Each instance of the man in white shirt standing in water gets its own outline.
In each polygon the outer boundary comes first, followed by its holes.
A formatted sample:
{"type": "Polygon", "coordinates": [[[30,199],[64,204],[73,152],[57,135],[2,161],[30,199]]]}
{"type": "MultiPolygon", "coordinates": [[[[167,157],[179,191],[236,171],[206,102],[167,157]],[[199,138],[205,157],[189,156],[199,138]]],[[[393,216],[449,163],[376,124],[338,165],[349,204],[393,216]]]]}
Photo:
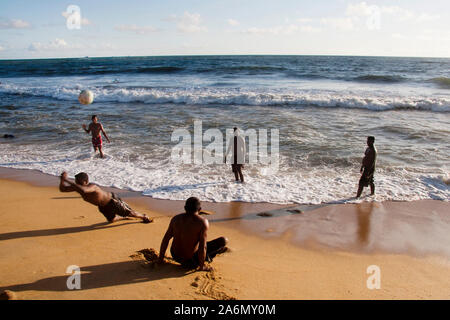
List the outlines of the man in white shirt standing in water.
{"type": "Polygon", "coordinates": [[[238,128],[234,126],[234,137],[230,138],[227,151],[225,157],[225,162],[228,155],[233,149],[232,156],[232,170],[235,176],[236,182],[239,182],[239,178],[242,184],[244,183],[244,179],[242,171],[243,167],[244,168],[246,149],[245,143],[245,139],[241,136],[238,128]]]}

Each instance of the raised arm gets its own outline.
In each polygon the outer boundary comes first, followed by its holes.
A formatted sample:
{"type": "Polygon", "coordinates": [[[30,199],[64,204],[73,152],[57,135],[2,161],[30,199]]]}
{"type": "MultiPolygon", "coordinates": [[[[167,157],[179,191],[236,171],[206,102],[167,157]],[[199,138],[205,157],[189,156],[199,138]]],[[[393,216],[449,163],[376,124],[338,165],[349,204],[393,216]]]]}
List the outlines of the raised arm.
{"type": "Polygon", "coordinates": [[[59,188],[60,192],[72,192],[77,191],[71,186],[69,186],[65,185],[65,181],[67,178],[67,173],[65,172],[63,172],[60,177],[60,181],[59,188]]]}
{"type": "Polygon", "coordinates": [[[91,184],[86,186],[77,184],[71,181],[67,178],[67,174],[68,173],[64,172],[61,174],[60,189],[63,192],[70,192],[75,191],[79,193],[80,195],[84,195],[85,193],[89,193],[95,191],[96,187],[95,185],[91,184]],[[64,185],[66,182],[69,186],[64,185]]]}
{"type": "Polygon", "coordinates": [[[198,271],[199,270],[200,271],[204,271],[202,270],[208,271],[209,269],[205,267],[204,262],[205,262],[206,254],[207,233],[209,227],[209,223],[205,218],[205,223],[200,235],[200,239],[198,251],[199,265],[198,271]]]}
{"type": "Polygon", "coordinates": [[[91,128],[90,124],[88,128],[85,124],[82,124],[82,128],[83,128],[85,132],[89,134],[91,130],[91,128]]]}
{"type": "Polygon", "coordinates": [[[101,131],[107,140],[109,143],[110,141],[103,127],[103,125],[101,125],[101,131]]]}
{"type": "Polygon", "coordinates": [[[160,249],[160,253],[159,257],[158,262],[161,263],[164,261],[165,254],[170,240],[173,236],[173,219],[172,219],[164,236],[161,243],[160,249]]]}

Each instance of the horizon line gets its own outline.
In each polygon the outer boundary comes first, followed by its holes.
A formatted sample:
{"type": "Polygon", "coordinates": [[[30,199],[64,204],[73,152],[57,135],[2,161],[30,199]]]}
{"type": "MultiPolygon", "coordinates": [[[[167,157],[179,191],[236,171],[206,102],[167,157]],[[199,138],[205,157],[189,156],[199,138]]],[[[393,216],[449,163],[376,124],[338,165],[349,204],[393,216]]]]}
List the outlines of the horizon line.
{"type": "Polygon", "coordinates": [[[196,57],[229,56],[318,56],[341,57],[362,57],[395,58],[421,58],[444,59],[450,59],[450,56],[446,57],[442,56],[411,56],[389,55],[365,55],[343,54],[271,54],[258,53],[254,54],[181,54],[159,55],[138,55],[96,56],[65,57],[58,57],[36,58],[0,58],[0,61],[29,60],[44,60],[67,59],[90,59],[113,58],[128,58],[151,57],[196,57]]]}

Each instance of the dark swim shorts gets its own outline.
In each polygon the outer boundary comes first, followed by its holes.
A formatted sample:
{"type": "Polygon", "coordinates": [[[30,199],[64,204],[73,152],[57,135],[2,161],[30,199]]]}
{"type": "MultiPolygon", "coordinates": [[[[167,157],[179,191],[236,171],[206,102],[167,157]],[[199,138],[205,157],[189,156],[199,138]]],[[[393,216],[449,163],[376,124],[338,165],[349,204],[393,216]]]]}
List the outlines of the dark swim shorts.
{"type": "MultiPolygon", "coordinates": [[[[218,238],[211,241],[208,241],[206,245],[206,254],[205,261],[210,263],[217,254],[220,253],[225,250],[225,247],[222,238],[218,238]]],[[[179,263],[184,267],[190,269],[194,269],[198,267],[199,265],[199,255],[198,251],[196,251],[191,259],[187,260],[177,258],[177,257],[172,254],[173,259],[179,263]]]]}
{"type": "Polygon", "coordinates": [[[240,168],[241,170],[243,166],[243,164],[232,164],[232,172],[238,172],[240,168]]]}
{"type": "Polygon", "coordinates": [[[374,171],[376,170],[372,169],[368,170],[369,169],[364,168],[364,170],[359,181],[359,184],[365,187],[368,187],[369,185],[374,183],[374,171]]]}
{"type": "Polygon", "coordinates": [[[108,221],[112,221],[115,217],[117,215],[124,217],[127,217],[131,215],[132,210],[123,200],[118,197],[113,193],[111,193],[112,198],[111,199],[108,203],[107,205],[100,207],[99,205],[99,210],[105,217],[108,221]]]}

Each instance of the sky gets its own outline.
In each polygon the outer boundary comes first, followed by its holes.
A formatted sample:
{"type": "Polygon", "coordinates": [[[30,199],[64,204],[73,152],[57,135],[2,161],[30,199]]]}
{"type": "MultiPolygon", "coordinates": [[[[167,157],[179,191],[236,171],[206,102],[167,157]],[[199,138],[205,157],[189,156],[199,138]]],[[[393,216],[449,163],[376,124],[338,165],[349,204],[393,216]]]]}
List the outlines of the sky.
{"type": "Polygon", "coordinates": [[[128,0],[124,1],[104,0],[75,1],[47,0],[1,0],[0,5],[0,59],[21,59],[70,57],[176,55],[262,54],[315,55],[419,56],[424,57],[450,57],[450,0],[375,0],[371,1],[317,0],[163,0],[128,0]]]}

